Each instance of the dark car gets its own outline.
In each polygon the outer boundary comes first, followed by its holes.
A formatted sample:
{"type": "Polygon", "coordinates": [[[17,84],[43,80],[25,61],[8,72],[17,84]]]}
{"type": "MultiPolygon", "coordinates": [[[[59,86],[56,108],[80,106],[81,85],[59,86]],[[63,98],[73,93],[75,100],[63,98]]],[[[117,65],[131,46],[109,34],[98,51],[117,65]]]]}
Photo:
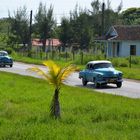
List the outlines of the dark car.
{"type": "Polygon", "coordinates": [[[13,65],[13,61],[11,57],[7,55],[9,54],[5,51],[0,51],[0,66],[6,67],[4,66],[9,65],[11,68],[13,65]]]}

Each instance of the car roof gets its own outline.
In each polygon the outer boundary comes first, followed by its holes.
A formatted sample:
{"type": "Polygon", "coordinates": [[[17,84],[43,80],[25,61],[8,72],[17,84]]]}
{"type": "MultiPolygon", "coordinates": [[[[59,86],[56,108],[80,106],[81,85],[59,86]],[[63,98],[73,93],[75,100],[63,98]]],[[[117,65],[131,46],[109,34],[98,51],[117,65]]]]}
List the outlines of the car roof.
{"type": "Polygon", "coordinates": [[[90,61],[86,64],[93,64],[106,63],[112,63],[110,61],[104,60],[100,60],[96,61],[90,61]]]}
{"type": "Polygon", "coordinates": [[[0,51],[0,53],[3,53],[8,54],[6,51],[0,51]]]}

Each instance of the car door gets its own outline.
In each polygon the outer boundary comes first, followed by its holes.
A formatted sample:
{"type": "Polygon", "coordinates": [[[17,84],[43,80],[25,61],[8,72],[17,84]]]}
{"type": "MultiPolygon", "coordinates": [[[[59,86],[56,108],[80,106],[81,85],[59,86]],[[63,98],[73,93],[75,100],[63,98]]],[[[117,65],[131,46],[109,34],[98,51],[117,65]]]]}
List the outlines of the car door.
{"type": "Polygon", "coordinates": [[[88,64],[87,73],[87,80],[91,82],[93,81],[93,65],[92,64],[88,64]]]}

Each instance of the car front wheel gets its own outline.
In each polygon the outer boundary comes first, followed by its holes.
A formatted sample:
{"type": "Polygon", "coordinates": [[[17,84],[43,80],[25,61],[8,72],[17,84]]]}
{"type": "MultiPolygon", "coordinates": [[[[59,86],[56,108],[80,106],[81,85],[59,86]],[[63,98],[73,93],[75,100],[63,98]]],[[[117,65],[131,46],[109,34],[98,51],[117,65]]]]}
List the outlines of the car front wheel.
{"type": "Polygon", "coordinates": [[[82,82],[83,86],[86,86],[87,85],[87,81],[83,78],[82,77],[82,82]]]}
{"type": "Polygon", "coordinates": [[[99,83],[95,82],[94,85],[95,83],[95,88],[100,88],[101,86],[99,83]]]}
{"type": "Polygon", "coordinates": [[[122,85],[122,82],[119,82],[116,84],[119,89],[122,85]]]}

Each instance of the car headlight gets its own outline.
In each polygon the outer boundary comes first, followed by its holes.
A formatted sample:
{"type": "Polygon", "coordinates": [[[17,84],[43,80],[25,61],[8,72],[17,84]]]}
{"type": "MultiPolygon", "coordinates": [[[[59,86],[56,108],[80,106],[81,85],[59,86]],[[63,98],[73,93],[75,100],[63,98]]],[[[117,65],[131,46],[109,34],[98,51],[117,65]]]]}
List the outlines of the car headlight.
{"type": "Polygon", "coordinates": [[[118,76],[121,77],[122,77],[122,73],[119,73],[118,76]]]}
{"type": "Polygon", "coordinates": [[[98,79],[102,79],[102,75],[100,74],[98,74],[97,77],[98,79]]]}
{"type": "Polygon", "coordinates": [[[120,73],[118,75],[118,79],[122,79],[122,75],[124,74],[120,73]]]}

